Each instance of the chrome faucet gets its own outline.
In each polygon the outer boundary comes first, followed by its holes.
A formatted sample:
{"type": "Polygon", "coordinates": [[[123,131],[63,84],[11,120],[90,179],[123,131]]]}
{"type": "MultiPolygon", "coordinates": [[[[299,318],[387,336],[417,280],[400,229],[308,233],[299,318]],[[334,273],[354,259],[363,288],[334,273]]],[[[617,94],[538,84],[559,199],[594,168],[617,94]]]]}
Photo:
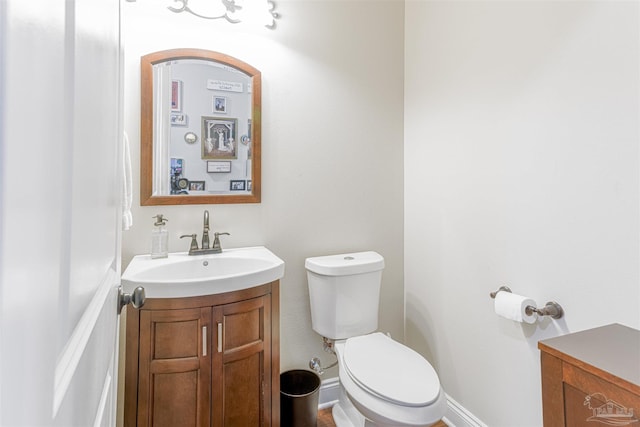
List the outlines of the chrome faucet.
{"type": "Polygon", "coordinates": [[[229,233],[223,232],[222,233],[216,232],[214,234],[214,239],[213,246],[210,246],[210,242],[209,233],[210,229],[209,222],[209,214],[208,210],[204,210],[204,225],[202,241],[202,247],[198,249],[197,234],[189,234],[180,236],[180,238],[190,238],[191,240],[189,252],[188,255],[193,255],[212,254],[221,253],[222,249],[219,238],[220,235],[229,235],[229,233]]]}
{"type": "Polygon", "coordinates": [[[204,249],[209,249],[210,247],[209,234],[209,211],[205,209],[204,214],[204,224],[202,240],[201,248],[204,249]]]}

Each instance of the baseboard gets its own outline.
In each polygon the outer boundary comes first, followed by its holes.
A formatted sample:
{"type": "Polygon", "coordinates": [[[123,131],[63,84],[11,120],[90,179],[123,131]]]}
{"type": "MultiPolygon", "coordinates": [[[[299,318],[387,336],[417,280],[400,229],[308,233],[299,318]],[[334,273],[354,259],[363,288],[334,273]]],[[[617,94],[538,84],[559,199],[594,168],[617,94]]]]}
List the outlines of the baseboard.
{"type": "Polygon", "coordinates": [[[319,409],[324,409],[332,406],[338,401],[339,395],[339,380],[338,376],[333,378],[329,378],[321,381],[319,396],[319,409]]]}
{"type": "MultiPolygon", "coordinates": [[[[484,423],[467,410],[450,396],[445,394],[447,401],[447,410],[443,420],[449,427],[488,427],[484,423]]],[[[339,381],[338,377],[322,380],[319,395],[319,409],[324,409],[332,406],[338,401],[339,391],[339,381]]]]}
{"type": "Polygon", "coordinates": [[[486,425],[447,394],[445,393],[447,401],[447,411],[442,420],[450,427],[488,427],[486,425]]]}

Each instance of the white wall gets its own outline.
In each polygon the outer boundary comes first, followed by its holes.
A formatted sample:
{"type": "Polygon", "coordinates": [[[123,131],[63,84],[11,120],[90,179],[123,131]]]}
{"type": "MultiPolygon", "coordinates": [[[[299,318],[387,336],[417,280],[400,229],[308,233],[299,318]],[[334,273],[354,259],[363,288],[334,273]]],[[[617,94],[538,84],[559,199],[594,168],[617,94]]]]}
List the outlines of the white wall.
{"type": "MultiPolygon", "coordinates": [[[[403,146],[403,4],[392,1],[355,2],[349,1],[277,1],[277,10],[282,16],[275,31],[262,29],[247,31],[224,22],[212,22],[168,12],[157,0],[139,0],[123,4],[123,35],[125,46],[125,128],[131,139],[133,165],[139,163],[139,56],[150,52],[179,47],[204,48],[232,55],[260,69],[263,80],[262,203],[240,205],[139,207],[139,169],[134,169],[134,227],[123,235],[123,260],[125,267],[134,255],[148,252],[153,214],[164,213],[168,219],[170,251],[186,251],[190,242],[178,239],[178,235],[197,232],[201,236],[203,209],[210,209],[213,230],[231,232],[221,241],[226,248],[264,244],[286,262],[286,274],[281,283],[281,369],[305,368],[311,356],[320,356],[326,364],[333,362],[333,357],[322,352],[320,337],[311,330],[307,286],[304,264],[305,257],[350,251],[376,250],[386,258],[380,328],[401,339],[403,332],[403,146]]],[[[324,376],[337,375],[333,369],[324,376]]]]}
{"type": "Polygon", "coordinates": [[[639,17],[638,2],[486,2],[452,2],[410,1],[406,5],[405,112],[405,273],[407,342],[434,362],[446,392],[483,422],[492,427],[542,426],[538,340],[615,322],[640,328],[639,239],[639,17]],[[495,316],[489,293],[504,284],[542,304],[556,299],[567,310],[561,321],[545,320],[536,325],[522,325],[495,316]]]}

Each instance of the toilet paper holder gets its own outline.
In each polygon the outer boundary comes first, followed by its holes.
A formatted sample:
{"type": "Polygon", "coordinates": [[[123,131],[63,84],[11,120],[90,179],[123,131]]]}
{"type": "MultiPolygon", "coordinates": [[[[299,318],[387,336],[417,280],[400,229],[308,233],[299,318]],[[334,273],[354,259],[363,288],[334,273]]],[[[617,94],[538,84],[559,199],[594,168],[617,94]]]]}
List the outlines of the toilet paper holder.
{"type": "MultiPolygon", "coordinates": [[[[535,312],[538,316],[550,316],[554,319],[559,319],[563,317],[564,311],[560,304],[554,301],[549,301],[551,302],[547,302],[543,308],[539,308],[531,306],[527,306],[525,310],[526,315],[531,315],[535,312]]],[[[511,289],[507,286],[502,286],[497,290],[490,293],[490,297],[494,299],[498,293],[502,291],[512,293],[511,289]]]]}

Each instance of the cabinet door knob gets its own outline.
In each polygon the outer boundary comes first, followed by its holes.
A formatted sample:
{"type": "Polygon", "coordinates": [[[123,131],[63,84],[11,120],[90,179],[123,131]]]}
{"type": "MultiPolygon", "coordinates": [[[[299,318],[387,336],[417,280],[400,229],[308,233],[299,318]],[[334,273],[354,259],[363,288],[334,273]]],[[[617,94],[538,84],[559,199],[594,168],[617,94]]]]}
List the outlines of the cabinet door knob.
{"type": "Polygon", "coordinates": [[[217,351],[222,354],[223,348],[223,324],[221,323],[217,323],[218,334],[217,339],[217,351]]]}
{"type": "Polygon", "coordinates": [[[119,315],[125,305],[131,304],[136,309],[140,308],[144,305],[146,297],[145,296],[145,290],[143,286],[139,286],[130,294],[123,293],[122,286],[118,287],[118,307],[117,311],[119,315]]]}

